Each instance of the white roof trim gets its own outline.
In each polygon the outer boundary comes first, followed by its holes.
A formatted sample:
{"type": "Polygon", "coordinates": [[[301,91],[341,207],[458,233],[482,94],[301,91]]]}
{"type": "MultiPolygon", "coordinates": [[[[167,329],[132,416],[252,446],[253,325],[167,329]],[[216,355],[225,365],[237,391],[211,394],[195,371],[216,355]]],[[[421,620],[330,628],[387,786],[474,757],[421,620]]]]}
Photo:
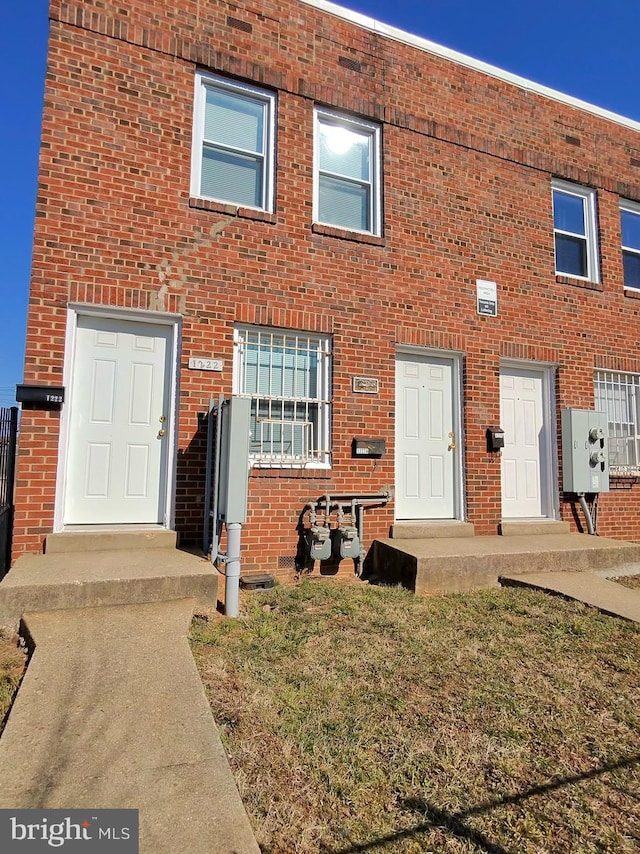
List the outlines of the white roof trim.
{"type": "Polygon", "coordinates": [[[403,43],[499,79],[523,89],[612,121],[636,131],[640,131],[640,122],[631,119],[534,82],[421,37],[412,34],[326,0],[299,0],[301,2],[383,36],[403,43]]]}

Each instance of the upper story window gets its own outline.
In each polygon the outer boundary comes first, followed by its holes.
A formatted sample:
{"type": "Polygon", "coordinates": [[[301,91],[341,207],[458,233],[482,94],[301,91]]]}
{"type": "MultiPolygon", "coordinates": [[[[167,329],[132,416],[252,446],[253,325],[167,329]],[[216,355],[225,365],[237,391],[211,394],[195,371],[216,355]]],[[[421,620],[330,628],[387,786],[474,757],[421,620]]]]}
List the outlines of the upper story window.
{"type": "Polygon", "coordinates": [[[269,211],[273,208],[275,95],[269,92],[202,73],[196,73],[195,89],[191,195],[198,197],[269,211]]]}
{"type": "Polygon", "coordinates": [[[315,109],[314,199],[314,222],[375,235],[381,234],[380,163],[380,127],[372,123],[320,109],[315,109]]]}
{"type": "Polygon", "coordinates": [[[326,337],[302,332],[246,326],[235,329],[234,364],[234,393],[252,397],[250,454],[253,465],[280,466],[328,467],[330,459],[329,444],[330,397],[330,340],[326,337]]]}
{"type": "Polygon", "coordinates": [[[640,204],[629,201],[621,201],[620,206],[623,262],[624,272],[624,284],[625,288],[640,290],[640,204]]]}
{"type": "Polygon", "coordinates": [[[584,279],[594,282],[599,281],[595,194],[592,189],[562,181],[556,179],[553,183],[553,205],[556,273],[584,279]]]}

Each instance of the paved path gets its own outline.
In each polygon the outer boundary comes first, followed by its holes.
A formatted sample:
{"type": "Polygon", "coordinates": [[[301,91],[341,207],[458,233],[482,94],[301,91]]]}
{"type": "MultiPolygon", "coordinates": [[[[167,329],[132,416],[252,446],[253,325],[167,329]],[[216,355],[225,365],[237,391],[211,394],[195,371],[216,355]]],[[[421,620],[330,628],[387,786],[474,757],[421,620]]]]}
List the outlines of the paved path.
{"type": "Polygon", "coordinates": [[[640,588],[631,589],[588,572],[541,572],[543,573],[505,574],[499,579],[502,584],[532,587],[559,594],[569,598],[583,602],[613,616],[618,616],[631,621],[640,622],[640,588]]]}
{"type": "Polygon", "coordinates": [[[138,808],[140,823],[140,854],[259,854],[259,849],[237,790],[186,638],[195,602],[194,598],[146,604],[78,609],[25,614],[24,621],[36,646],[0,742],[0,807],[9,808],[138,808]]]}

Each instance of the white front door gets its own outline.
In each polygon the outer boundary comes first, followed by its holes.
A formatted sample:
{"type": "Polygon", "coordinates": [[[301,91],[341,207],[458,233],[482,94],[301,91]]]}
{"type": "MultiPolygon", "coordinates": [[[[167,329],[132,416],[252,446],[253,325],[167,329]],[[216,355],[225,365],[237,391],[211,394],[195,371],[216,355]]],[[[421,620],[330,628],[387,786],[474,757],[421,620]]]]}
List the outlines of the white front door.
{"type": "Polygon", "coordinates": [[[534,518],[550,516],[549,484],[551,473],[549,424],[545,414],[548,410],[546,395],[545,370],[510,367],[501,369],[500,382],[501,406],[501,425],[505,433],[505,443],[501,456],[502,498],[502,518],[534,518]]]}
{"type": "Polygon", "coordinates": [[[172,329],[168,326],[137,321],[84,316],[78,318],[70,404],[70,419],[64,520],[66,524],[160,523],[164,521],[167,474],[167,436],[170,422],[169,399],[172,329]]]}
{"type": "Polygon", "coordinates": [[[395,499],[397,519],[453,519],[455,515],[455,467],[457,458],[455,433],[453,381],[454,375],[454,360],[423,354],[401,354],[396,361],[396,449],[395,462],[396,480],[395,499]]]}

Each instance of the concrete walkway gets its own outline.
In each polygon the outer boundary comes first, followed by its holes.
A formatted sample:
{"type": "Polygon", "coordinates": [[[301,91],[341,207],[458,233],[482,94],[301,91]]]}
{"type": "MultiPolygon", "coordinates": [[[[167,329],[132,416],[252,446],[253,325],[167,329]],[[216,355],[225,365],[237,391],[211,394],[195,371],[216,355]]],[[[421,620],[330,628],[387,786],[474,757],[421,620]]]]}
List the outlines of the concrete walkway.
{"type": "Polygon", "coordinates": [[[640,588],[631,589],[590,572],[540,572],[542,573],[506,574],[499,578],[500,584],[507,586],[522,586],[536,588],[582,602],[598,609],[604,613],[640,623],[640,588]]]}
{"type": "Polygon", "coordinates": [[[195,598],[140,604],[25,613],[22,619],[36,646],[0,741],[0,808],[137,808],[140,822],[140,854],[259,854],[259,850],[238,792],[186,638],[196,602],[195,598]]]}

